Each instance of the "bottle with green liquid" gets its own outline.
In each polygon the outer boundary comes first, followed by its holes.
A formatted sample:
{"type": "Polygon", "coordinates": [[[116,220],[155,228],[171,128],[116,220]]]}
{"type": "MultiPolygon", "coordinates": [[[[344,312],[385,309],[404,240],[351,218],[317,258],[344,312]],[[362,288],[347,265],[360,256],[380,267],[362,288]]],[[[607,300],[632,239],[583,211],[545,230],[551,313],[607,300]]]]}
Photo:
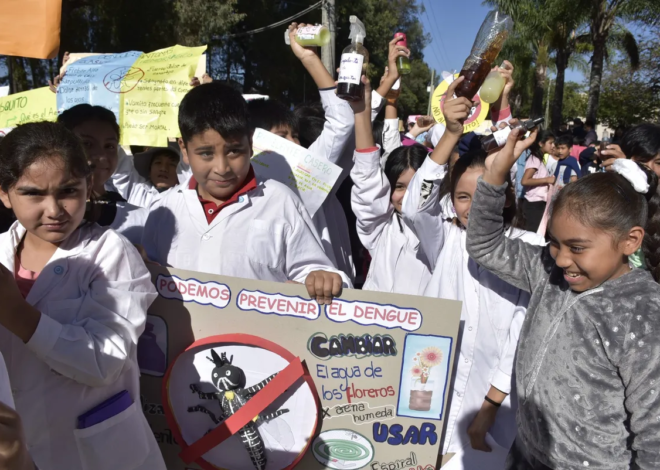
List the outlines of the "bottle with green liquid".
{"type": "MultiPolygon", "coordinates": [[[[401,56],[397,58],[397,68],[400,75],[406,75],[411,73],[411,67],[409,58],[401,56]]],[[[405,33],[399,32],[394,35],[394,38],[399,38],[400,40],[395,44],[398,46],[402,46],[407,48],[407,37],[405,33]]]]}
{"type": "MultiPolygon", "coordinates": [[[[329,29],[323,25],[307,25],[298,29],[295,38],[297,43],[304,47],[316,46],[319,47],[326,46],[329,42],[331,37],[329,29]]],[[[290,46],[290,44],[288,29],[285,29],[285,43],[290,46]]]]}

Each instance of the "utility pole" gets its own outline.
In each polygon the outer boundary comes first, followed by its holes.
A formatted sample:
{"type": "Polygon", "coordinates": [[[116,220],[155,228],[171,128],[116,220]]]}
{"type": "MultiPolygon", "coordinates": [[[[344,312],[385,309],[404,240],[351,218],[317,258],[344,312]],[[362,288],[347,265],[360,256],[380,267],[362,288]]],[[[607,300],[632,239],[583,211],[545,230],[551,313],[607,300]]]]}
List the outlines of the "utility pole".
{"type": "Polygon", "coordinates": [[[548,79],[548,89],[546,101],[545,120],[545,127],[548,128],[550,127],[550,91],[552,83],[552,79],[548,79]]]}
{"type": "Polygon", "coordinates": [[[428,104],[427,115],[431,115],[432,107],[432,98],[435,88],[435,71],[436,70],[432,69],[432,73],[431,82],[429,89],[429,97],[428,104]]]}
{"type": "Polygon", "coordinates": [[[322,5],[322,24],[328,28],[330,32],[330,41],[327,45],[322,47],[322,51],[321,55],[323,64],[333,78],[335,75],[335,44],[336,36],[335,13],[335,0],[325,0],[322,5]]]}

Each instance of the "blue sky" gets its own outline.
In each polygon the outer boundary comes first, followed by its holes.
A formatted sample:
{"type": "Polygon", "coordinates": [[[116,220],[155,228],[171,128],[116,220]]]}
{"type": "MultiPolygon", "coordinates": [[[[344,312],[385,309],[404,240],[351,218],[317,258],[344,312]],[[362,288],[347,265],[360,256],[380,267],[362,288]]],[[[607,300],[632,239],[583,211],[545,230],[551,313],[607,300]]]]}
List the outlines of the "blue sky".
{"type": "MultiPolygon", "coordinates": [[[[475,37],[490,8],[482,4],[482,0],[418,0],[418,4],[423,4],[426,8],[426,12],[420,15],[420,19],[424,25],[426,32],[431,35],[432,41],[423,51],[425,61],[439,73],[452,70],[460,71],[464,61],[470,52],[475,37]]],[[[583,82],[582,73],[568,69],[566,75],[566,81],[583,82]]]]}

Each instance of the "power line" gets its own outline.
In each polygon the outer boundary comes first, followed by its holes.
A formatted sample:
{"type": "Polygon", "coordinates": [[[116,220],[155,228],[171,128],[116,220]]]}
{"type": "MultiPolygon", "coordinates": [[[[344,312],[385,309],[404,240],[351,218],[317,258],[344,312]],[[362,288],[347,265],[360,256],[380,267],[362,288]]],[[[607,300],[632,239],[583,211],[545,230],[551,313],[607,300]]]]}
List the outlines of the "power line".
{"type": "Polygon", "coordinates": [[[232,34],[223,36],[219,38],[213,39],[216,41],[222,39],[227,39],[251,35],[263,32],[272,29],[276,28],[285,24],[289,23],[298,18],[316,9],[321,7],[325,0],[321,0],[306,9],[298,13],[287,18],[267,26],[249,31],[241,33],[232,34]]]}
{"type": "MultiPolygon", "coordinates": [[[[439,65],[443,62],[438,56],[434,42],[432,40],[431,49],[435,57],[438,62],[439,65]]],[[[424,3],[422,0],[422,5],[426,14],[428,20],[431,26],[433,25],[433,24],[428,14],[428,12],[425,6],[424,7],[424,3]]],[[[431,31],[432,38],[433,40],[433,34],[431,31]]]]}
{"type": "MultiPolygon", "coordinates": [[[[442,40],[442,36],[440,31],[439,27],[437,31],[441,47],[440,52],[444,52],[444,56],[447,61],[450,62],[448,53],[447,52],[445,48],[444,41],[442,40]]],[[[433,6],[433,1],[429,2],[432,15],[436,25],[437,25],[441,24],[437,21],[437,18],[435,14],[433,6]]]]}

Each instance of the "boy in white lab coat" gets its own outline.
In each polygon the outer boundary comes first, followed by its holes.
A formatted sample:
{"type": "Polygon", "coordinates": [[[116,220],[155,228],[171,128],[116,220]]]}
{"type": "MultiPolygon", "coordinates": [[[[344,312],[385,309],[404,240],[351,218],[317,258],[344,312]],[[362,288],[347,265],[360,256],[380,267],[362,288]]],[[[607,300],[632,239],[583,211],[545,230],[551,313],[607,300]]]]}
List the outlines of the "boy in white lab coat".
{"type": "Polygon", "coordinates": [[[143,245],[151,260],[177,268],[223,275],[280,282],[293,281],[306,284],[310,296],[322,303],[328,303],[346,287],[351,287],[348,276],[334,268],[325,253],[307,212],[299,198],[284,185],[275,180],[257,178],[251,165],[253,128],[249,124],[247,104],[241,94],[221,83],[209,83],[193,89],[182,100],[179,110],[179,125],[182,136],[180,146],[185,162],[189,164],[193,175],[190,180],[166,193],[153,205],[144,230],[143,245]]]}
{"type": "Polygon", "coordinates": [[[0,352],[0,470],[34,470],[34,465],[29,455],[25,441],[20,418],[13,408],[14,405],[6,367],[2,354],[0,352]]]}

